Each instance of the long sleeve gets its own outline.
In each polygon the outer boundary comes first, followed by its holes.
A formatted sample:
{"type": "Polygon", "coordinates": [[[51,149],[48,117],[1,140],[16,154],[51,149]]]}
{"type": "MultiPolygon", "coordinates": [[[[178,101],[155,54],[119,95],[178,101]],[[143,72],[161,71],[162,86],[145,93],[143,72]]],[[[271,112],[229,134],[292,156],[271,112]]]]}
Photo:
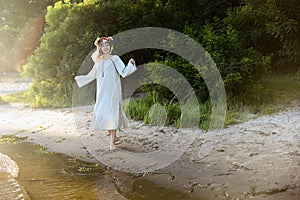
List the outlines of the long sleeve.
{"type": "Polygon", "coordinates": [[[75,78],[76,81],[78,86],[80,87],[84,87],[82,86],[86,85],[92,81],[96,78],[97,71],[97,67],[96,63],[95,63],[92,69],[87,75],[83,75],[77,76],[75,78]]]}
{"type": "Polygon", "coordinates": [[[117,70],[122,77],[125,77],[131,74],[135,71],[137,70],[136,66],[129,61],[126,67],[125,65],[121,59],[120,60],[119,56],[116,56],[116,60],[115,58],[114,61],[116,65],[117,70]]]}

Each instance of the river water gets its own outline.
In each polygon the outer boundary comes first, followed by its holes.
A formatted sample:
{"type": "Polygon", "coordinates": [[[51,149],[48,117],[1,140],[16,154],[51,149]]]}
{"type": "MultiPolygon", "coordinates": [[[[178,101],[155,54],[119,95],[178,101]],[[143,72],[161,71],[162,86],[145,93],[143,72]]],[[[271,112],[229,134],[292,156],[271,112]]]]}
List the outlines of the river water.
{"type": "Polygon", "coordinates": [[[121,175],[114,171],[105,167],[96,164],[88,163],[64,155],[49,152],[41,146],[28,142],[21,142],[17,143],[4,143],[0,144],[0,152],[4,153],[14,160],[18,165],[20,170],[18,179],[14,179],[5,173],[0,173],[0,200],[23,199],[45,199],[49,200],[60,199],[72,199],[109,200],[128,199],[132,200],[149,199],[161,200],[176,199],[180,200],[189,199],[189,197],[177,191],[167,189],[141,178],[126,174],[121,175]]]}

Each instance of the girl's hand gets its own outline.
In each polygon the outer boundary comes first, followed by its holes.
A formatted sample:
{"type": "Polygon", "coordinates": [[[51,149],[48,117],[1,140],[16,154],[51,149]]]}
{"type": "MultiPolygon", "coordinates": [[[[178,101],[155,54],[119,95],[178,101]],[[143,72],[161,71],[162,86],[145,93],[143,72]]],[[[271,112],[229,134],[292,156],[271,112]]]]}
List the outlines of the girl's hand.
{"type": "Polygon", "coordinates": [[[97,37],[94,43],[94,45],[98,48],[101,46],[99,45],[100,43],[99,44],[100,39],[101,38],[97,37]]]}
{"type": "Polygon", "coordinates": [[[135,65],[135,61],[132,57],[130,60],[130,62],[134,65],[135,65]]]}

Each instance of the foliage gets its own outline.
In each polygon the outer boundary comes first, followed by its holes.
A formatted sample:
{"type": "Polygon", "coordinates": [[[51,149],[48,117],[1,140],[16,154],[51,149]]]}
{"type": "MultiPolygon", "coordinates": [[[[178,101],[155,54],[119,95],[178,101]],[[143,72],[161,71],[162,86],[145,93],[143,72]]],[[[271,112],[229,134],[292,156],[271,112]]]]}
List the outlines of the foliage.
{"type": "MultiPolygon", "coordinates": [[[[232,100],[236,98],[240,101],[244,101],[246,103],[258,104],[262,102],[264,94],[263,91],[262,78],[269,73],[270,65],[270,56],[264,55],[257,50],[251,47],[247,47],[247,44],[241,40],[241,33],[233,28],[230,23],[227,24],[228,18],[223,19],[225,20],[215,19],[214,23],[206,24],[200,31],[199,29],[187,26],[185,28],[184,33],[194,38],[203,45],[206,51],[210,54],[217,66],[224,81],[227,97],[232,100]]],[[[167,53],[167,56],[157,58],[163,60],[162,63],[175,69],[187,79],[196,93],[200,102],[205,102],[209,100],[209,95],[206,84],[198,72],[192,65],[182,58],[171,53],[167,53]]],[[[163,64],[161,68],[157,60],[154,65],[146,65],[146,68],[153,80],[158,79],[157,75],[166,74],[163,64]]],[[[154,88],[146,88],[149,90],[154,89],[164,99],[172,99],[174,95],[167,89],[161,86],[157,86],[154,88]]],[[[174,79],[171,84],[181,86],[180,79],[174,79]]]]}
{"type": "Polygon", "coordinates": [[[23,1],[25,0],[0,0],[0,39],[1,37],[0,46],[0,71],[16,71],[20,66],[26,62],[26,58],[31,54],[34,49],[38,44],[38,41],[42,33],[42,29],[44,24],[44,13],[46,6],[52,4],[56,0],[23,1]]]}
{"type": "Polygon", "coordinates": [[[299,13],[300,9],[300,1],[296,0],[287,1],[277,0],[245,0],[243,6],[236,7],[232,12],[229,12],[228,22],[236,29],[243,33],[242,41],[248,42],[248,46],[254,47],[263,53],[267,53],[273,56],[272,67],[282,72],[289,64],[294,70],[298,69],[300,57],[300,41],[299,37],[300,25],[300,17],[299,13]]]}
{"type": "MultiPolygon", "coordinates": [[[[268,101],[271,92],[266,89],[265,77],[271,72],[283,70],[288,64],[295,72],[299,66],[300,54],[299,24],[300,18],[300,1],[296,0],[287,1],[277,0],[191,0],[187,3],[183,0],[120,0],[108,1],[104,0],[26,1],[17,0],[15,4],[10,1],[1,1],[2,17],[0,32],[1,40],[0,44],[1,50],[6,49],[5,53],[0,56],[1,68],[8,65],[12,59],[17,57],[14,53],[20,50],[19,45],[24,46],[26,51],[18,64],[10,64],[14,66],[22,64],[27,57],[27,61],[23,68],[23,74],[33,78],[33,84],[29,96],[33,99],[32,107],[58,107],[71,105],[74,82],[74,76],[78,74],[86,74],[91,68],[93,63],[90,59],[86,59],[94,48],[93,42],[97,34],[108,35],[113,35],[129,29],[148,26],[169,28],[185,34],[201,44],[214,60],[223,79],[229,102],[260,105],[268,101]],[[30,31],[34,24],[42,28],[43,34],[29,39],[30,31]],[[34,19],[39,16],[39,22],[28,23],[29,19],[34,19]],[[24,43],[24,41],[36,41],[32,43],[24,43]]],[[[185,60],[177,55],[159,50],[144,49],[128,53],[125,58],[134,57],[138,64],[149,63],[157,64],[159,73],[164,73],[163,65],[170,66],[181,74],[192,86],[204,111],[200,116],[201,126],[206,127],[209,121],[210,99],[206,84],[195,68],[185,60]]],[[[150,122],[145,116],[157,109],[166,111],[167,124],[178,124],[180,119],[181,111],[175,96],[168,88],[155,84],[142,87],[142,91],[148,94],[147,98],[135,100],[125,106],[129,113],[133,118],[150,122]]],[[[148,70],[149,75],[153,77],[156,74],[148,70]]],[[[172,80],[174,85],[178,84],[177,80],[172,80]]],[[[163,111],[160,116],[165,116],[163,111]]],[[[92,89],[87,93],[93,93],[92,89]]],[[[154,67],[149,65],[148,69],[154,67]]]]}
{"type": "Polygon", "coordinates": [[[216,63],[221,74],[225,85],[227,96],[230,98],[238,98],[243,101],[247,101],[247,103],[255,103],[253,104],[261,103],[260,99],[255,99],[261,90],[256,90],[258,85],[260,85],[263,77],[268,73],[270,66],[270,57],[262,54],[253,48],[246,45],[240,38],[240,33],[231,27],[231,25],[222,23],[222,27],[218,27],[218,21],[217,26],[213,27],[210,25],[206,25],[203,30],[202,39],[204,47],[211,55],[216,63]]]}

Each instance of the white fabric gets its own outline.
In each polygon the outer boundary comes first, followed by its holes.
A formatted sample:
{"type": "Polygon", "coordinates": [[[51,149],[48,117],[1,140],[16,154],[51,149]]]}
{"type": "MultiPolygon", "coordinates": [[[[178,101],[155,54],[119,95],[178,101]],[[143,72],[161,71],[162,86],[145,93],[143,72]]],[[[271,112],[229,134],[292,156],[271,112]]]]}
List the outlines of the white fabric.
{"type": "MultiPolygon", "coordinates": [[[[96,101],[94,108],[93,120],[91,124],[90,129],[95,130],[111,130],[115,129],[128,127],[129,123],[127,118],[122,108],[122,99],[121,82],[119,74],[123,77],[128,76],[136,70],[136,66],[130,62],[128,64],[126,67],[122,61],[117,55],[113,55],[111,59],[100,61],[95,63],[91,71],[86,75],[76,76],[75,79],[79,87],[86,85],[95,79],[97,80],[97,84],[96,101]],[[116,65],[114,67],[113,61],[116,65]]],[[[94,62],[96,61],[94,52],[92,56],[94,62]]]]}
{"type": "Polygon", "coordinates": [[[97,58],[99,54],[99,47],[97,47],[97,48],[93,53],[91,56],[91,57],[95,64],[97,59],[97,58]]]}

